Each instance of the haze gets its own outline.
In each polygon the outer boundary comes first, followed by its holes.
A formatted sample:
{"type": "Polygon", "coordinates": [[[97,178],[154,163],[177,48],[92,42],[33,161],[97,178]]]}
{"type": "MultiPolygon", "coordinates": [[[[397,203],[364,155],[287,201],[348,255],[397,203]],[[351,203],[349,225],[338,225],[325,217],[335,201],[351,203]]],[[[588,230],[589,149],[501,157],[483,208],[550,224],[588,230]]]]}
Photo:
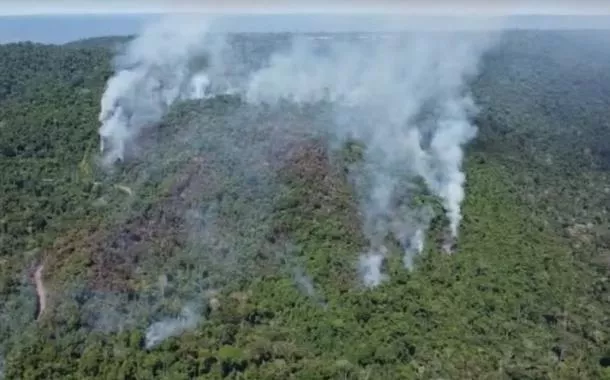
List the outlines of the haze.
{"type": "MultiPolygon", "coordinates": [[[[556,29],[610,29],[610,16],[538,15],[519,15],[507,17],[487,16],[484,24],[478,22],[481,16],[472,16],[468,17],[428,16],[389,15],[380,13],[370,14],[291,13],[281,14],[216,14],[211,14],[215,21],[215,30],[225,30],[235,32],[341,32],[358,31],[390,31],[414,29],[426,29],[449,25],[455,28],[472,28],[473,26],[491,28],[556,29]],[[473,23],[473,17],[478,21],[473,23]]],[[[128,35],[137,33],[144,24],[162,16],[156,13],[92,14],[67,14],[60,14],[7,16],[0,16],[0,43],[27,41],[46,43],[63,43],[84,38],[113,35],[128,35]]]]}
{"type": "Polygon", "coordinates": [[[0,14],[9,15],[56,14],[103,14],[196,12],[215,13],[281,13],[375,13],[434,14],[503,15],[516,14],[591,15],[610,14],[610,7],[606,1],[600,0],[579,1],[576,6],[573,1],[561,0],[510,0],[498,0],[491,2],[479,0],[454,1],[444,0],[435,1],[433,5],[427,2],[408,0],[379,0],[375,1],[343,0],[263,0],[255,2],[240,0],[234,0],[219,2],[207,0],[196,1],[190,0],[109,0],[105,1],[85,0],[60,0],[43,2],[32,0],[5,0],[0,14]]]}

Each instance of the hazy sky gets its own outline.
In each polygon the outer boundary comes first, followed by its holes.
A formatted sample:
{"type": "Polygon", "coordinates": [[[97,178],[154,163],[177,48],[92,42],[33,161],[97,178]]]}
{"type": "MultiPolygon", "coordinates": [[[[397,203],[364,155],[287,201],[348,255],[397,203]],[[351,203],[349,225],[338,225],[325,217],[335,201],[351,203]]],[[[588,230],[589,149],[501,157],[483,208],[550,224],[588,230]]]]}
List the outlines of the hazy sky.
{"type": "Polygon", "coordinates": [[[286,12],[365,12],[377,11],[413,13],[437,13],[454,14],[458,13],[479,14],[524,14],[532,13],[555,14],[610,14],[610,0],[583,0],[579,1],[569,0],[448,0],[425,1],[401,0],[372,0],[368,1],[352,0],[150,0],[3,0],[0,15],[88,13],[151,13],[209,11],[216,12],[255,12],[259,13],[286,12]]]}
{"type": "Polygon", "coordinates": [[[562,15],[610,15],[610,0],[599,1],[583,0],[579,2],[560,0],[512,1],[502,0],[480,0],[426,1],[431,5],[424,6],[421,1],[393,0],[362,1],[356,0],[253,0],[249,1],[225,0],[210,1],[206,0],[54,0],[2,0],[0,11],[0,43],[29,40],[46,43],[61,43],[88,37],[136,34],[144,24],[166,13],[201,13],[224,16],[215,18],[214,29],[241,32],[284,31],[341,31],[384,30],[457,26],[482,26],[496,28],[505,26],[554,29],[595,28],[610,29],[610,17],[587,19],[569,16],[503,19],[484,24],[455,15],[496,16],[533,14],[562,15]],[[446,15],[442,20],[432,19],[426,15],[446,15]]]}

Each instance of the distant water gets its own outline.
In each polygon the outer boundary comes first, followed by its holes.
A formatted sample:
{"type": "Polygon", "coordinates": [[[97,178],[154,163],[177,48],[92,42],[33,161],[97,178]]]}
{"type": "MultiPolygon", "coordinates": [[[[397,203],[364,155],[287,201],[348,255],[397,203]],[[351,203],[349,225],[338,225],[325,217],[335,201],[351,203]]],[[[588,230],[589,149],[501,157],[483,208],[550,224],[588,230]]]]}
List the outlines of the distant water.
{"type": "MultiPolygon", "coordinates": [[[[402,16],[376,15],[282,14],[284,15],[233,15],[215,19],[214,29],[219,31],[250,32],[339,32],[417,30],[440,27],[465,28],[477,28],[477,17],[470,17],[425,16],[407,19],[402,16]]],[[[85,38],[137,34],[145,24],[163,16],[159,14],[131,14],[129,15],[78,15],[0,16],[0,43],[28,41],[59,44],[85,38]]],[[[572,30],[579,29],[610,29],[610,17],[605,15],[601,16],[547,16],[527,15],[504,18],[495,18],[495,22],[485,22],[485,28],[550,29],[572,30]]]]}
{"type": "Polygon", "coordinates": [[[158,16],[152,15],[83,15],[71,16],[55,15],[51,16],[0,16],[0,43],[7,43],[23,41],[30,41],[44,43],[60,44],[80,39],[112,35],[128,35],[137,33],[145,22],[154,20],[158,16]]]}

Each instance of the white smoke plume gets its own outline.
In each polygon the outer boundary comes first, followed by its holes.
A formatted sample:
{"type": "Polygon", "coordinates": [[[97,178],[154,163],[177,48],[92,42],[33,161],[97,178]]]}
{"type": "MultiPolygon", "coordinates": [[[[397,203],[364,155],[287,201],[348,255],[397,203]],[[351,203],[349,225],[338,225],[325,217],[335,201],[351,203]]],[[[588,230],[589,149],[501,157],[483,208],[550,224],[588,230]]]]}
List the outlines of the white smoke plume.
{"type": "Polygon", "coordinates": [[[408,247],[405,248],[405,254],[403,260],[404,266],[408,269],[412,269],[414,265],[414,261],[415,257],[419,255],[423,252],[424,246],[425,235],[425,230],[421,228],[418,228],[408,241],[408,247]]]}
{"type": "Polygon", "coordinates": [[[204,61],[209,58],[209,47],[206,43],[207,22],[197,18],[171,17],[145,28],[140,35],[128,44],[123,54],[115,60],[116,72],[109,80],[101,100],[100,123],[101,149],[104,154],[104,162],[109,163],[124,159],[126,151],[143,129],[159,122],[173,103],[181,97],[202,97],[209,82],[203,71],[208,63],[204,61]]]}
{"type": "Polygon", "coordinates": [[[312,280],[302,269],[297,267],[293,271],[295,280],[300,290],[302,291],[310,297],[315,298],[318,296],[316,291],[312,280]]]}
{"type": "Polygon", "coordinates": [[[462,216],[460,207],[464,197],[465,176],[461,169],[464,145],[476,136],[476,127],[469,121],[477,110],[466,88],[469,79],[476,75],[480,59],[492,40],[488,34],[440,32],[380,35],[375,38],[359,38],[329,43],[302,39],[295,42],[292,51],[275,56],[267,67],[253,74],[245,95],[247,100],[254,103],[275,104],[282,99],[305,104],[326,100],[333,102],[337,124],[330,129],[342,140],[355,139],[366,143],[365,168],[359,182],[363,183],[365,227],[373,251],[361,260],[365,283],[375,285],[384,280],[380,270],[383,254],[378,249],[390,232],[405,246],[405,266],[411,267],[413,256],[423,250],[423,238],[431,216],[413,218],[410,213],[427,214],[419,210],[405,210],[396,214],[396,193],[405,194],[403,179],[423,179],[429,189],[442,200],[453,238],[457,237],[462,216]]]}
{"type": "Polygon", "coordinates": [[[431,208],[426,206],[421,206],[417,208],[404,206],[393,211],[390,217],[391,219],[389,230],[393,235],[402,245],[404,250],[403,263],[406,269],[413,269],[416,257],[422,254],[424,249],[425,239],[429,224],[434,214],[431,208]]]}
{"type": "Polygon", "coordinates": [[[146,331],[145,338],[145,346],[147,350],[153,348],[168,338],[178,336],[189,330],[196,328],[199,322],[201,317],[197,314],[196,309],[190,306],[185,306],[179,316],[172,318],[168,318],[151,324],[146,331]]]}
{"type": "Polygon", "coordinates": [[[326,308],[327,304],[322,294],[317,291],[313,281],[311,277],[300,267],[294,267],[293,271],[293,276],[299,290],[304,293],[318,304],[324,308],[326,308]]]}
{"type": "Polygon", "coordinates": [[[289,51],[275,54],[267,65],[254,71],[244,83],[234,84],[227,76],[227,65],[248,66],[238,54],[217,53],[228,46],[207,43],[205,24],[196,20],[190,22],[168,20],[147,29],[129,45],[126,52],[117,62],[118,72],[109,82],[102,103],[100,135],[107,163],[123,158],[126,150],[143,128],[160,120],[172,103],[181,98],[204,98],[220,92],[219,82],[241,94],[248,103],[274,105],[286,101],[299,104],[309,104],[325,101],[332,103],[334,119],[326,128],[339,141],[357,140],[366,143],[364,163],[351,171],[361,197],[365,233],[370,241],[370,252],[360,261],[365,283],[376,285],[386,277],[380,271],[385,254],[384,242],[391,234],[404,247],[404,266],[412,268],[414,257],[422,253],[427,229],[433,215],[427,206],[416,206],[408,203],[422,191],[417,184],[421,179],[428,189],[442,200],[452,239],[456,239],[462,217],[461,204],[464,198],[463,147],[476,136],[476,128],[470,121],[476,110],[467,88],[468,80],[477,74],[480,59],[495,37],[488,32],[436,31],[383,34],[351,35],[326,39],[295,38],[289,51]],[[193,65],[206,56],[206,65],[193,65]]]}
{"type": "Polygon", "coordinates": [[[359,265],[359,270],[363,280],[364,285],[368,287],[374,287],[379,285],[383,282],[388,279],[388,276],[383,273],[383,264],[388,250],[382,246],[375,252],[369,252],[368,254],[360,256],[359,265]]]}
{"type": "Polygon", "coordinates": [[[189,99],[202,99],[208,96],[208,90],[210,85],[210,81],[208,77],[205,73],[200,73],[193,76],[191,81],[189,85],[188,94],[189,99]]]}

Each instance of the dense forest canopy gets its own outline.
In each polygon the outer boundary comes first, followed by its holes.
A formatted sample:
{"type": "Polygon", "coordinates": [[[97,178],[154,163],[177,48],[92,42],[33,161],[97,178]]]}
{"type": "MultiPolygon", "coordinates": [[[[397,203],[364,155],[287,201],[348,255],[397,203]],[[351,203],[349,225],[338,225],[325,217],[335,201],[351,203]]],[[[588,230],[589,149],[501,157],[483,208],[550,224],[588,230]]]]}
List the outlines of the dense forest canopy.
{"type": "MultiPolygon", "coordinates": [[[[143,136],[141,157],[106,171],[99,166],[99,106],[115,55],[127,38],[98,38],[61,45],[23,43],[0,45],[0,323],[0,372],[8,379],[401,379],[422,378],[591,379],[610,378],[608,269],[610,264],[610,181],[610,64],[605,31],[508,31],[483,59],[482,70],[471,84],[479,112],[475,119],[479,134],[468,147],[464,165],[467,178],[461,230],[455,254],[446,255],[442,249],[443,216],[432,220],[427,246],[414,271],[405,271],[399,253],[385,263],[392,279],[371,290],[356,282],[354,260],[365,245],[358,206],[347,170],[361,159],[362,141],[332,150],[311,130],[327,121],[328,109],[323,103],[305,109],[287,104],[278,111],[253,106],[232,95],[178,102],[154,131],[143,136]],[[265,138],[282,126],[295,135],[289,142],[265,138]],[[38,283],[44,283],[47,295],[44,313],[40,313],[38,283]],[[172,333],[155,323],[171,320],[172,333]]],[[[274,48],[289,41],[287,35],[233,35],[236,52],[259,66],[274,48]]],[[[441,208],[435,197],[423,193],[420,199],[441,208]]],[[[401,247],[390,241],[389,248],[397,253],[401,247]]]]}

